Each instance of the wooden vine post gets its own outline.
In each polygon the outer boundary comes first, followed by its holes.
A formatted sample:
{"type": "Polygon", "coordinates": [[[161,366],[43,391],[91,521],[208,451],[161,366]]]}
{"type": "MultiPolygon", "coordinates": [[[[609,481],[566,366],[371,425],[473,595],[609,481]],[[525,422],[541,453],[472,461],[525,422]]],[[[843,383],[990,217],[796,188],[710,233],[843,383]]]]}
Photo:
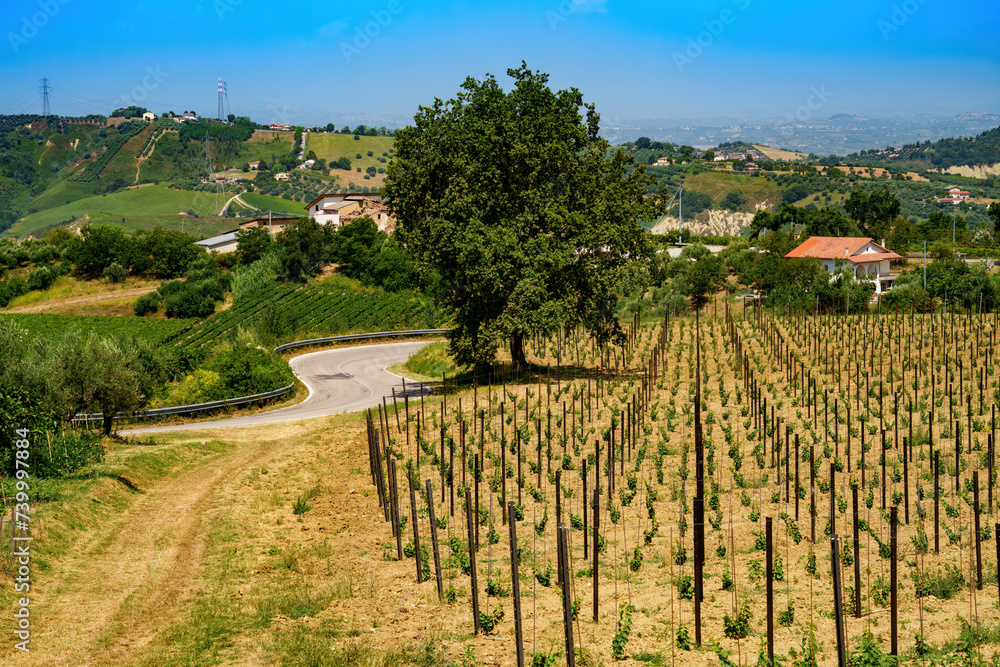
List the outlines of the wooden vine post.
{"type": "Polygon", "coordinates": [[[473,523],[473,514],[472,493],[470,488],[466,487],[465,492],[465,501],[467,529],[467,536],[470,564],[472,603],[472,610],[474,622],[474,634],[478,635],[481,629],[480,624],[477,569],[476,564],[476,554],[475,533],[473,523]]]}
{"type": "Polygon", "coordinates": [[[516,511],[514,502],[508,502],[507,511],[510,541],[510,555],[515,628],[515,637],[518,667],[524,667],[524,659],[523,636],[519,574],[519,563],[516,532],[516,511]]]}

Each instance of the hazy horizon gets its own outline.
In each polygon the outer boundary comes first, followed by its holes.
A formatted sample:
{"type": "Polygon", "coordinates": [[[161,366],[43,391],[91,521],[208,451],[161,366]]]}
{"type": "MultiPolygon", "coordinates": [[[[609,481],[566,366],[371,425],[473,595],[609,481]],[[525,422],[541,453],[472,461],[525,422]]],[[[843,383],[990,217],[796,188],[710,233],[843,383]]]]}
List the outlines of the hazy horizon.
{"type": "Polygon", "coordinates": [[[0,113],[41,113],[40,78],[46,76],[52,84],[51,112],[60,115],[107,114],[116,106],[134,103],[158,113],[191,110],[211,118],[217,114],[217,76],[228,82],[228,111],[258,121],[308,125],[362,118],[381,118],[387,126],[407,123],[419,106],[454,97],[467,75],[479,79],[492,72],[508,88],[507,69],[521,64],[549,73],[553,88],[577,87],[596,106],[605,125],[720,120],[751,122],[825,118],[842,112],[876,118],[1000,111],[1000,71],[1000,44],[996,39],[1000,9],[984,0],[968,3],[961,15],[942,22],[938,8],[925,0],[814,5],[758,0],[718,0],[667,7],[661,3],[590,0],[497,3],[380,1],[359,3],[334,13],[328,5],[310,0],[283,12],[260,0],[195,0],[182,7],[163,0],[113,1],[40,0],[13,3],[2,20],[0,113]]]}

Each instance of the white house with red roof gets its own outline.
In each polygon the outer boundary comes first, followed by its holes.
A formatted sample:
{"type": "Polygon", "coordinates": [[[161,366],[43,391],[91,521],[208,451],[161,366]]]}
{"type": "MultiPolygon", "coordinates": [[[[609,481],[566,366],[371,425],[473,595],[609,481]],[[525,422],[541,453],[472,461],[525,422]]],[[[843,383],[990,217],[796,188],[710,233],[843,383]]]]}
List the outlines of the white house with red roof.
{"type": "Polygon", "coordinates": [[[937,198],[937,202],[955,205],[959,205],[964,200],[971,198],[971,193],[962,189],[958,186],[950,186],[945,189],[946,196],[941,198],[937,198]]]}
{"type": "Polygon", "coordinates": [[[785,256],[789,258],[814,257],[820,259],[825,268],[832,274],[845,264],[850,267],[856,280],[871,280],[875,286],[875,294],[879,295],[888,290],[897,275],[890,272],[890,260],[901,259],[901,256],[874,242],[870,237],[811,237],[785,256]]]}

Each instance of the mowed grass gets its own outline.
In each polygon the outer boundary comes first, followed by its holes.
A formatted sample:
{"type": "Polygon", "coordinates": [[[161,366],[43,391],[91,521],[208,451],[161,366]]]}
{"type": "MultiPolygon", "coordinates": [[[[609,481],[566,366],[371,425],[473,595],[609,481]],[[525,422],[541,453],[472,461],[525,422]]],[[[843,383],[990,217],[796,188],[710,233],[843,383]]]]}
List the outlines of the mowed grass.
{"type": "Polygon", "coordinates": [[[81,199],[94,196],[95,190],[95,183],[88,183],[69,180],[73,173],[65,173],[58,176],[56,181],[51,184],[43,193],[32,200],[28,210],[35,211],[41,211],[68,204],[81,199]]]}
{"type": "Polygon", "coordinates": [[[176,218],[178,213],[191,209],[200,216],[213,213],[216,199],[215,193],[176,190],[164,185],[147,185],[89,197],[26,216],[8,230],[7,235],[23,236],[41,228],[50,227],[90,214],[102,213],[119,218],[130,216],[172,215],[176,218]]]}
{"type": "Polygon", "coordinates": [[[83,280],[67,276],[60,276],[48,290],[34,290],[12,300],[6,309],[7,312],[24,308],[43,307],[62,308],[67,300],[72,303],[92,300],[96,302],[106,303],[106,299],[114,300],[116,296],[136,290],[154,291],[161,281],[130,277],[123,283],[113,284],[103,280],[83,280]]]}
{"type": "Polygon", "coordinates": [[[241,198],[249,204],[263,211],[269,211],[280,213],[287,213],[291,215],[302,216],[306,214],[305,204],[291,200],[272,196],[253,193],[242,194],[241,198]]]}
{"type": "Polygon", "coordinates": [[[769,207],[776,207],[781,200],[782,188],[776,184],[762,177],[755,177],[730,173],[706,172],[695,175],[688,175],[684,182],[686,188],[711,196],[717,205],[729,191],[738,190],[743,193],[747,202],[743,209],[753,211],[753,205],[766,201],[769,207]]]}
{"type": "Polygon", "coordinates": [[[448,342],[443,341],[429,344],[418,351],[406,362],[393,367],[392,372],[400,373],[415,380],[424,382],[441,381],[446,373],[449,378],[455,378],[459,373],[468,370],[466,366],[459,366],[450,353],[448,342]]]}
{"type": "Polygon", "coordinates": [[[754,148],[772,160],[784,160],[789,162],[805,160],[808,156],[803,153],[784,150],[761,145],[754,145],[754,148]]]}
{"type": "Polygon", "coordinates": [[[385,157],[388,162],[392,155],[390,151],[394,145],[394,137],[382,136],[360,136],[356,141],[353,135],[347,134],[323,133],[309,133],[306,150],[315,152],[319,158],[324,158],[329,162],[335,161],[341,157],[347,157],[351,162],[352,171],[356,174],[356,169],[360,167],[363,174],[370,165],[380,169],[387,167],[387,163],[378,162],[378,157],[385,157]],[[370,151],[374,154],[370,157],[366,154],[370,151]],[[362,157],[357,159],[359,152],[362,157]],[[383,152],[390,155],[383,156],[383,152]]]}
{"type": "Polygon", "coordinates": [[[242,145],[246,153],[243,157],[233,160],[236,165],[241,166],[245,162],[252,162],[264,159],[270,164],[276,157],[280,158],[291,154],[293,143],[293,132],[280,132],[257,130],[248,142],[242,145]]]}

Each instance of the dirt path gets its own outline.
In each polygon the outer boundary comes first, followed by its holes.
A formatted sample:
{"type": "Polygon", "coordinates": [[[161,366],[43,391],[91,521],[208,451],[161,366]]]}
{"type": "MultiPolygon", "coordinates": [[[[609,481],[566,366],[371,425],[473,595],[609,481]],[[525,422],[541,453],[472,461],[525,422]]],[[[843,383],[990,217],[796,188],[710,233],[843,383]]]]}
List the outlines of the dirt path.
{"type": "MultiPolygon", "coordinates": [[[[136,164],[137,168],[137,172],[135,182],[138,185],[140,176],[142,163],[150,158],[153,154],[159,138],[165,133],[161,131],[160,136],[156,136],[145,153],[138,156],[136,164]]],[[[155,128],[152,132],[156,133],[155,128]]]]}
{"type": "Polygon", "coordinates": [[[86,536],[68,557],[59,561],[39,586],[39,634],[33,639],[31,659],[18,664],[61,665],[119,665],[140,663],[144,648],[162,632],[179,621],[197,589],[209,524],[206,514],[216,498],[228,485],[236,484],[249,467],[276,456],[275,442],[259,441],[193,466],[145,491],[128,511],[111,516],[104,526],[86,536]]]}
{"type": "Polygon", "coordinates": [[[219,213],[220,216],[224,215],[230,205],[235,201],[242,206],[249,208],[254,208],[245,202],[242,198],[240,194],[236,194],[229,199],[219,213]]]}
{"type": "Polygon", "coordinates": [[[118,291],[61,299],[57,301],[28,306],[18,307],[7,309],[1,312],[8,313],[41,313],[51,311],[58,307],[61,311],[65,307],[70,307],[126,298],[138,297],[155,290],[154,286],[145,286],[125,289],[118,291]]]}

